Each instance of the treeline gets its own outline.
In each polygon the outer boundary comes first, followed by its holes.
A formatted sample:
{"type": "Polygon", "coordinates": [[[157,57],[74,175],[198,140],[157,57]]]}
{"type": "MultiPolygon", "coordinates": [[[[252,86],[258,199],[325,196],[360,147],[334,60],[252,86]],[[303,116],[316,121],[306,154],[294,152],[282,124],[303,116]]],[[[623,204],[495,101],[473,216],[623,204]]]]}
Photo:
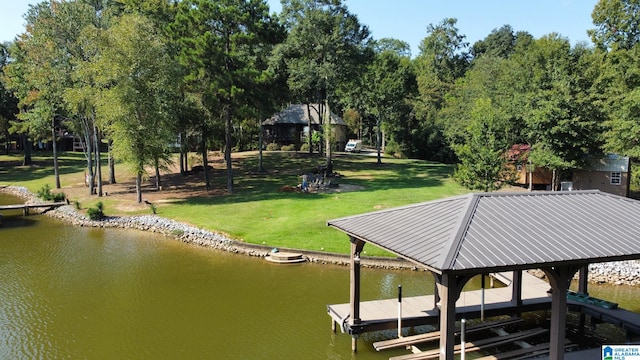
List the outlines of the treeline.
{"type": "MultiPolygon", "coordinates": [[[[101,194],[100,145],[105,140],[113,157],[131,164],[140,185],[146,168],[153,165],[160,180],[160,171],[170,160],[171,144],[178,144],[182,155],[189,149],[198,149],[206,170],[208,149],[223,149],[227,166],[227,191],[234,191],[231,152],[260,148],[260,123],[288,103],[318,104],[344,116],[352,133],[396,156],[457,163],[456,179],[469,188],[489,191],[503,185],[508,178],[505,154],[514,143],[531,144],[530,164],[554,170],[556,177],[608,152],[640,158],[640,111],[639,2],[635,0],[601,0],[593,10],[594,29],[589,30],[593,43],[572,45],[568,39],[553,33],[537,39],[506,24],[474,44],[468,44],[452,18],[428,25],[418,56],[412,57],[408,43],[397,39],[373,39],[365,25],[339,0],[283,0],[281,14],[271,14],[265,0],[78,0],[74,1],[46,1],[31,7],[25,17],[27,30],[2,48],[3,75],[0,90],[0,130],[24,135],[25,141],[56,140],[56,130],[64,127],[83,138],[92,193],[101,194]]],[[[329,123],[323,129],[327,167],[331,166],[332,141],[329,123]]],[[[206,187],[210,186],[209,172],[204,171],[206,187]]],[[[184,155],[179,164],[186,167],[184,155]]],[[[109,181],[116,181],[110,170],[109,181]]]]}

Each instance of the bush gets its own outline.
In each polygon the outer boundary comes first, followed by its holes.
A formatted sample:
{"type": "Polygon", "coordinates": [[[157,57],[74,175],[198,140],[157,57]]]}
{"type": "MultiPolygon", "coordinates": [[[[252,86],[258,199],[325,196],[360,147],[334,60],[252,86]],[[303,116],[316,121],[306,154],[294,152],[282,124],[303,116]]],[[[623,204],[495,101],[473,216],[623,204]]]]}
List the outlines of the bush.
{"type": "Polygon", "coordinates": [[[295,144],[291,144],[289,145],[283,145],[280,150],[285,151],[296,151],[296,146],[295,144]]]}
{"type": "Polygon", "coordinates": [[[275,143],[269,143],[271,144],[267,144],[266,149],[268,151],[276,151],[280,150],[280,148],[279,144],[275,143]]]}
{"type": "Polygon", "coordinates": [[[308,152],[309,150],[309,145],[306,141],[305,143],[301,144],[300,151],[303,152],[308,152]]]}
{"type": "Polygon", "coordinates": [[[393,142],[390,142],[385,145],[384,153],[392,156],[395,158],[401,159],[406,158],[406,151],[404,148],[404,146],[393,142]]]}
{"type": "Polygon", "coordinates": [[[36,192],[37,196],[42,199],[48,201],[60,202],[65,200],[66,196],[63,192],[58,193],[54,193],[52,192],[49,184],[45,184],[41,189],[36,192]]]}
{"type": "Polygon", "coordinates": [[[90,219],[93,220],[100,220],[105,217],[104,216],[103,208],[103,204],[102,202],[98,202],[95,207],[93,207],[89,208],[87,212],[90,219]]]}

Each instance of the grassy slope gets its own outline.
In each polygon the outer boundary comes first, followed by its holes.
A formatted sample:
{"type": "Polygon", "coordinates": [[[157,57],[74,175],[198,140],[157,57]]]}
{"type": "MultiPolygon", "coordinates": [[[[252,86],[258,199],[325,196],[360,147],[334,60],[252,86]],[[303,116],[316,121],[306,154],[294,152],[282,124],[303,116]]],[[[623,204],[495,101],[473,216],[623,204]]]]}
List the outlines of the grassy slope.
{"type": "MultiPolygon", "coordinates": [[[[384,159],[381,165],[376,164],[375,157],[355,155],[339,155],[334,158],[334,169],[343,176],[338,179],[339,183],[364,186],[363,190],[343,193],[301,193],[279,191],[282,186],[294,186],[300,182],[300,175],[323,163],[323,158],[276,152],[265,154],[264,164],[268,174],[256,174],[257,164],[257,154],[233,154],[239,168],[234,172],[235,194],[191,198],[163,204],[157,208],[159,215],[212,230],[218,230],[243,241],[277,247],[287,247],[347,253],[349,249],[349,241],[344,234],[325,225],[331,219],[460,194],[468,192],[449,178],[453,168],[447,165],[414,160],[384,159]]],[[[53,185],[52,169],[43,166],[30,169],[0,167],[0,184],[22,185],[34,192],[47,183],[53,185]]],[[[73,153],[64,153],[62,159],[65,167],[63,171],[63,184],[82,182],[84,169],[81,157],[73,153]]],[[[218,175],[214,180],[214,187],[223,188],[225,183],[223,176],[218,175]]],[[[383,255],[384,251],[368,246],[368,255],[383,255]]],[[[111,198],[105,201],[105,211],[109,214],[111,198]]],[[[0,162],[8,159],[4,156],[0,156],[0,162]]]]}

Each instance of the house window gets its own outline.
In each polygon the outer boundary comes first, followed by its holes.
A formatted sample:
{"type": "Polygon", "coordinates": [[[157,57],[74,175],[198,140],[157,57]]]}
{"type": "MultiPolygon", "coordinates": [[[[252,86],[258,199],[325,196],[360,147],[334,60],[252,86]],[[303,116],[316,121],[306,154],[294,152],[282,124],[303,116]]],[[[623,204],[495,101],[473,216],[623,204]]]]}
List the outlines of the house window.
{"type": "Polygon", "coordinates": [[[611,175],[610,180],[610,184],[613,185],[620,185],[621,183],[621,172],[612,172],[611,175]]]}

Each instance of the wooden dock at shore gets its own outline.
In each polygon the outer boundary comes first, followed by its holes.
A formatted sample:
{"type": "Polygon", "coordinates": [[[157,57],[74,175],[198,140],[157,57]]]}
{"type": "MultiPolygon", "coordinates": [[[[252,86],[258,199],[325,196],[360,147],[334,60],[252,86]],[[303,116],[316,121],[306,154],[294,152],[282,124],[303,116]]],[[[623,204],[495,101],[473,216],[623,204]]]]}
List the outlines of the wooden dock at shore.
{"type": "MultiPolygon", "coordinates": [[[[486,317],[538,310],[549,308],[551,300],[547,293],[550,287],[547,282],[527,273],[523,273],[522,282],[522,305],[518,306],[510,301],[513,289],[509,286],[498,288],[484,289],[484,309],[481,308],[482,296],[482,290],[466,291],[461,294],[456,304],[458,317],[479,318],[483,309],[486,317]]],[[[357,324],[349,324],[350,303],[327,305],[327,311],[333,320],[334,326],[339,324],[342,331],[353,335],[368,332],[396,328],[398,319],[398,304],[397,299],[383,299],[383,300],[361,301],[360,306],[360,316],[361,322],[357,324]]],[[[438,324],[439,314],[434,295],[422,295],[424,296],[407,297],[402,299],[402,321],[403,327],[438,324]]],[[[510,281],[512,273],[504,273],[500,275],[503,281],[510,281]]]]}
{"type": "Polygon", "coordinates": [[[0,211],[5,210],[22,210],[24,216],[29,216],[29,209],[43,208],[47,208],[51,209],[66,205],[68,205],[68,202],[64,201],[62,202],[46,203],[30,204],[26,204],[4,205],[0,205],[0,211]]]}
{"type": "MultiPolygon", "coordinates": [[[[462,293],[456,303],[456,318],[479,319],[482,311],[486,317],[520,314],[525,312],[550,309],[552,299],[547,292],[550,288],[547,282],[527,273],[522,274],[522,305],[515,304],[511,301],[512,286],[484,289],[484,305],[481,311],[482,290],[466,291],[462,293]]],[[[340,326],[342,332],[355,336],[368,332],[393,329],[398,327],[398,299],[385,299],[384,300],[362,301],[360,305],[360,314],[361,322],[357,324],[350,324],[349,319],[350,304],[336,304],[327,306],[327,310],[332,319],[332,327],[334,331],[340,326]]],[[[640,314],[620,308],[610,309],[568,299],[567,304],[569,310],[590,316],[592,324],[603,322],[609,323],[624,329],[630,334],[640,334],[640,314]]],[[[401,323],[403,328],[425,325],[439,325],[439,311],[433,295],[402,298],[402,319],[401,323]]],[[[439,331],[426,334],[422,334],[380,341],[374,344],[376,351],[396,347],[413,348],[414,344],[439,340],[439,331]]],[[[431,358],[431,352],[395,357],[398,359],[431,358]]],[[[515,353],[538,350],[542,353],[548,351],[548,343],[537,348],[513,351],[515,353]]],[[[510,283],[512,273],[501,273],[497,278],[506,283],[510,283]]],[[[583,350],[579,353],[591,354],[590,350],[583,350]]],[[[502,357],[486,357],[496,359],[502,357]]],[[[510,319],[501,321],[514,321],[510,319]]]]}

